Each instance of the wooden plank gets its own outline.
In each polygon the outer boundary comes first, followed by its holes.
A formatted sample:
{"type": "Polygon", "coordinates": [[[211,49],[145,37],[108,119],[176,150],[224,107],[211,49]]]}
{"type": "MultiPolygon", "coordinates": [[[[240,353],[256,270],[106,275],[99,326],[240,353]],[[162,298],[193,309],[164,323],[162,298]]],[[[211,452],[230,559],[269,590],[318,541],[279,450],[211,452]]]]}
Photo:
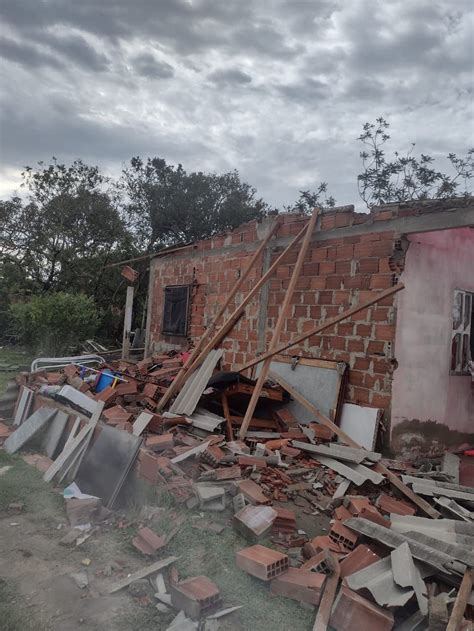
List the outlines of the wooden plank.
{"type": "MultiPolygon", "coordinates": [[[[304,261],[319,214],[319,209],[315,208],[312,215],[292,273],[289,285],[286,291],[284,300],[280,310],[278,319],[273,332],[272,339],[270,343],[270,351],[277,347],[282,330],[287,318],[292,301],[294,292],[302,270],[304,261]]],[[[271,360],[267,359],[263,364],[248,405],[239,435],[242,441],[245,437],[250,423],[269,372],[271,360]]]]}
{"type": "Polygon", "coordinates": [[[465,571],[462,582],[457,595],[446,630],[447,631],[459,631],[467,603],[470,597],[473,583],[472,571],[469,567],[465,571]]]}
{"type": "Polygon", "coordinates": [[[132,321],[133,310],[134,292],[134,286],[132,285],[127,286],[127,287],[123,333],[122,359],[128,359],[129,355],[130,347],[130,340],[132,321]]]}
{"type": "Polygon", "coordinates": [[[115,583],[108,589],[108,593],[111,594],[121,590],[129,585],[133,582],[147,577],[154,573],[156,573],[178,560],[179,557],[171,556],[164,559],[157,561],[154,563],[141,569],[125,578],[115,583]]]}
{"type": "Polygon", "coordinates": [[[236,282],[216,316],[199,340],[189,357],[163,396],[158,403],[156,410],[158,412],[162,410],[175,393],[179,391],[186,379],[192,366],[199,357],[206,342],[214,332],[220,319],[224,315],[230,304],[250,273],[258,259],[270,240],[275,234],[279,226],[279,221],[277,219],[260,245],[257,249],[243,273],[236,282]]]}
{"type": "Polygon", "coordinates": [[[233,431],[231,418],[228,400],[225,392],[223,392],[221,396],[221,400],[225,419],[226,419],[226,438],[228,441],[232,441],[234,437],[233,436],[233,431]]]}
{"type": "MultiPolygon", "coordinates": [[[[85,440],[90,432],[94,430],[99,420],[105,404],[102,401],[97,403],[97,407],[90,420],[80,431],[78,435],[73,439],[67,448],[65,447],[61,453],[51,465],[45,473],[43,477],[44,481],[51,481],[54,477],[66,463],[74,452],[79,448],[83,440],[85,440]]],[[[65,473],[70,467],[67,467],[65,473]]],[[[69,465],[73,465],[72,461],[69,465]]]]}
{"type": "MultiPolygon", "coordinates": [[[[229,396],[235,394],[247,394],[251,396],[254,390],[254,385],[243,383],[238,383],[230,385],[223,391],[229,396]]],[[[283,394],[281,390],[277,390],[270,388],[262,388],[261,397],[267,398],[273,400],[279,401],[283,401],[283,394]]]]}
{"type": "MultiPolygon", "coordinates": [[[[268,429],[274,431],[277,429],[277,422],[272,420],[252,418],[250,422],[250,426],[261,429],[268,429]]],[[[234,415],[231,415],[231,422],[235,425],[241,426],[243,422],[243,417],[238,416],[234,415]]]]}
{"type": "MultiPolygon", "coordinates": [[[[280,384],[289,394],[309,411],[314,414],[315,418],[322,424],[328,427],[348,445],[360,449],[364,449],[327,417],[308,401],[289,384],[278,375],[270,371],[269,375],[271,379],[280,384]]],[[[410,489],[393,473],[384,464],[378,463],[372,469],[386,476],[392,484],[429,516],[435,519],[441,517],[440,513],[436,510],[427,502],[417,495],[410,489]]]]}
{"type": "Polygon", "coordinates": [[[332,551],[328,550],[326,552],[328,560],[333,567],[330,576],[327,578],[324,592],[319,605],[317,615],[313,627],[313,631],[326,631],[328,627],[334,601],[340,577],[340,567],[338,559],[332,551]]]}
{"type": "Polygon", "coordinates": [[[320,325],[317,326],[306,333],[298,337],[286,344],[274,350],[270,350],[244,365],[238,372],[241,372],[254,366],[255,365],[287,350],[293,346],[297,345],[315,335],[334,326],[340,322],[354,315],[389,296],[390,296],[405,288],[403,283],[399,283],[395,286],[387,289],[381,292],[374,293],[374,297],[369,300],[346,311],[320,325]]]}

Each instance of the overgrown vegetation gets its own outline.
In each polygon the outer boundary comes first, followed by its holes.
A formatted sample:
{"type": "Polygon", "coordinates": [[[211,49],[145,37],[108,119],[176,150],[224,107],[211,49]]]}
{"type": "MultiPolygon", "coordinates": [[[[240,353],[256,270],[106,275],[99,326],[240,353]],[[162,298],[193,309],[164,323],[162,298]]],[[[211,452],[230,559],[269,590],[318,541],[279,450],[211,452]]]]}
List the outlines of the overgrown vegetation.
{"type": "Polygon", "coordinates": [[[11,326],[12,332],[19,343],[36,352],[54,356],[76,350],[81,342],[95,335],[98,324],[98,313],[93,299],[82,294],[73,294],[61,292],[32,297],[28,302],[13,304],[11,308],[12,319],[11,326]]]}
{"type": "MultiPolygon", "coordinates": [[[[119,340],[126,284],[117,267],[105,267],[111,263],[153,252],[162,248],[208,237],[273,211],[250,184],[242,181],[237,171],[221,174],[186,171],[181,164],[173,165],[158,157],[143,159],[135,156],[123,169],[121,177],[114,181],[104,176],[100,169],[77,160],[67,167],[53,158],[51,164],[26,167],[23,173],[24,196],[0,201],[0,337],[7,331],[10,319],[10,305],[27,301],[33,297],[65,292],[87,295],[92,298],[99,312],[98,337],[119,340]]],[[[425,154],[415,157],[413,144],[407,153],[395,151],[391,159],[385,150],[390,139],[388,122],[381,117],[374,123],[366,123],[358,140],[363,144],[362,171],[357,177],[360,196],[369,208],[376,204],[429,198],[445,198],[468,194],[474,168],[474,149],[462,157],[449,153],[452,175],[435,169],[433,158],[425,154]]],[[[294,203],[284,207],[283,211],[311,212],[314,206],[332,207],[337,203],[325,181],[310,189],[302,190],[294,203]]],[[[146,259],[134,264],[140,273],[136,288],[135,326],[142,325],[145,308],[148,264],[146,259]]]]}

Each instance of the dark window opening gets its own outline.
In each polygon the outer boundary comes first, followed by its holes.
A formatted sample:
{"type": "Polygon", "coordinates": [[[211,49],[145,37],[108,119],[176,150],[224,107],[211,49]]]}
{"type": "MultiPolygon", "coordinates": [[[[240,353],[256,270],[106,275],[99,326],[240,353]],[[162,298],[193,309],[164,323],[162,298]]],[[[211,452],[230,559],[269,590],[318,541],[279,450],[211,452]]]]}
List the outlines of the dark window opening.
{"type": "Polygon", "coordinates": [[[469,374],[469,363],[474,357],[474,293],[461,290],[455,290],[452,307],[453,317],[452,324],[453,328],[452,337],[450,370],[451,374],[460,375],[464,375],[469,374]]]}
{"type": "Polygon", "coordinates": [[[164,298],[163,321],[162,333],[167,335],[186,336],[188,331],[190,292],[191,287],[188,285],[182,285],[178,286],[167,286],[164,290],[164,298]]]}

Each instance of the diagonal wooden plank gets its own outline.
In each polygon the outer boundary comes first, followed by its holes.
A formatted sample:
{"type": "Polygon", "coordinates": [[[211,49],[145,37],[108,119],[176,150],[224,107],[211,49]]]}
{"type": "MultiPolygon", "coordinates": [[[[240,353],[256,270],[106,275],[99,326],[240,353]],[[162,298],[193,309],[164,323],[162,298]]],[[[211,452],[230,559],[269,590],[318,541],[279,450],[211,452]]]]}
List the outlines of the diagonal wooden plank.
{"type": "MultiPolygon", "coordinates": [[[[316,223],[320,212],[318,208],[315,208],[308,224],[306,233],[302,244],[293,270],[288,289],[286,291],[284,300],[280,310],[279,316],[275,326],[270,344],[270,350],[276,349],[282,330],[287,318],[292,302],[294,292],[302,270],[305,257],[308,250],[316,223]]],[[[264,360],[264,362],[253,391],[239,432],[240,440],[244,439],[256,407],[270,368],[270,359],[264,360]]]]}
{"type": "Polygon", "coordinates": [[[256,262],[272,237],[274,236],[279,227],[280,223],[277,218],[271,227],[267,235],[255,252],[246,268],[236,282],[219,311],[214,319],[202,335],[185,364],[180,370],[158,403],[156,410],[161,411],[174,394],[180,389],[187,379],[193,365],[199,358],[206,342],[215,331],[220,320],[227,310],[232,301],[248,277],[256,262]]]}
{"type": "Polygon", "coordinates": [[[285,351],[294,346],[299,344],[307,339],[324,331],[344,320],[347,319],[365,309],[389,296],[390,296],[405,288],[403,283],[398,283],[397,285],[380,292],[374,292],[374,297],[369,300],[350,309],[314,328],[300,336],[276,349],[267,351],[249,362],[239,369],[239,373],[261,362],[285,351]]]}

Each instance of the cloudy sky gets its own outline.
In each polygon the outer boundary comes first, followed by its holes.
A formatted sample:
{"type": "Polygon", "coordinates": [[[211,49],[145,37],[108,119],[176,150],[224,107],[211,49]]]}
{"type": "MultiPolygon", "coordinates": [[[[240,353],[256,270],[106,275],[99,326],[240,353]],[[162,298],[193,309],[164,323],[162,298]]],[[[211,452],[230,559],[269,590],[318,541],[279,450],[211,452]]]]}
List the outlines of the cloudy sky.
{"type": "Polygon", "coordinates": [[[295,201],[300,189],[315,186],[324,179],[340,204],[358,202],[356,176],[360,168],[358,136],[363,123],[382,115],[391,123],[393,149],[407,149],[414,140],[419,150],[440,158],[451,151],[462,153],[473,144],[472,78],[473,62],[473,19],[468,0],[5,0],[0,5],[1,89],[0,194],[7,195],[18,185],[21,166],[56,156],[66,162],[78,157],[102,166],[107,173],[116,175],[131,156],[160,156],[173,163],[181,162],[188,170],[226,171],[236,168],[266,200],[277,206],[295,201]]]}

